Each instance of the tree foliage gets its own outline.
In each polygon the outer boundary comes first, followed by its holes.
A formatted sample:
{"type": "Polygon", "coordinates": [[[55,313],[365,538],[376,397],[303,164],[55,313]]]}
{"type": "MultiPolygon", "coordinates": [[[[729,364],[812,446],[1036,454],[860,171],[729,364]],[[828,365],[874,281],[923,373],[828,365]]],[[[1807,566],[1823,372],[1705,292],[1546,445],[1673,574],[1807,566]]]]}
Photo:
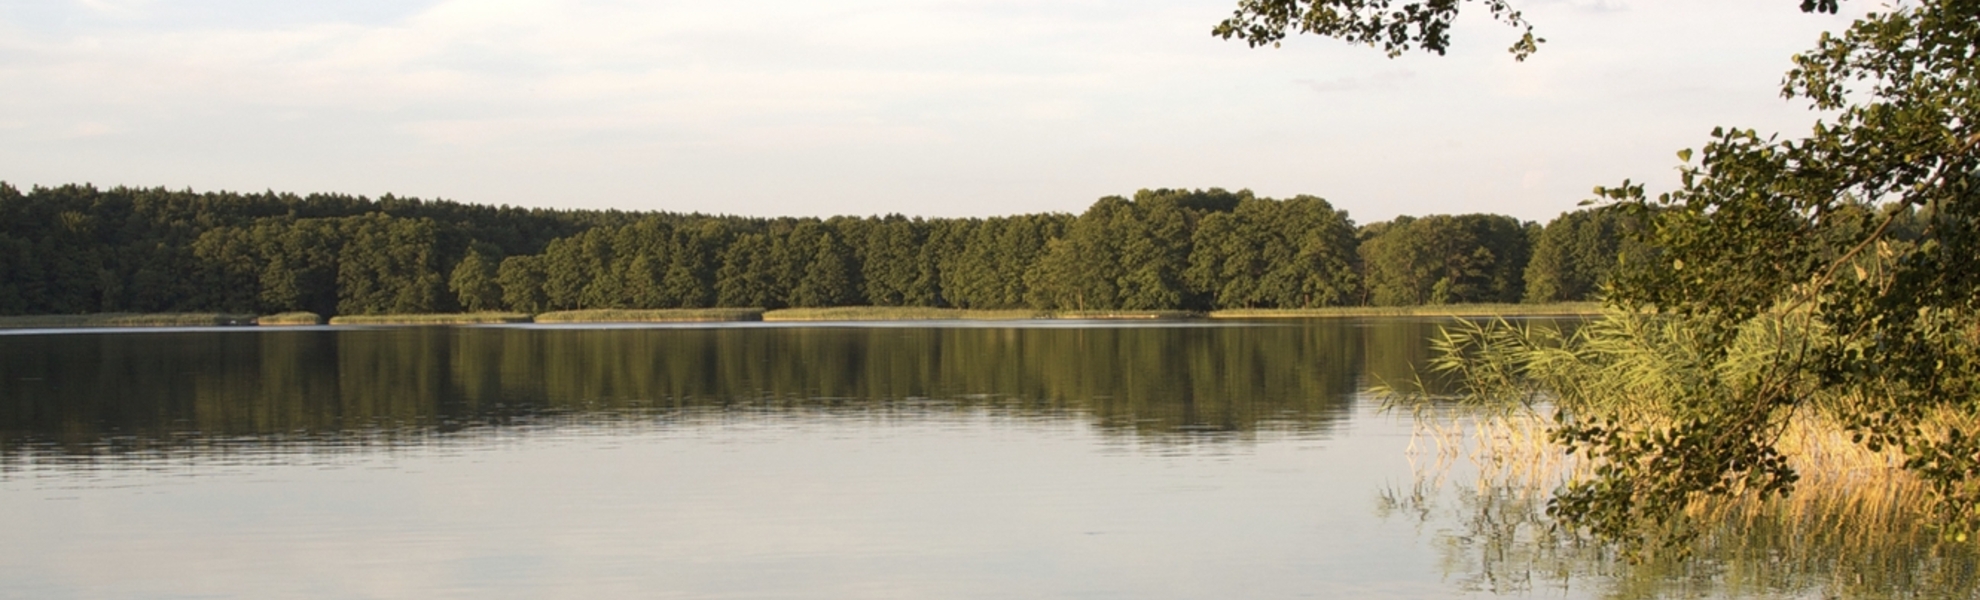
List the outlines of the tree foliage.
{"type": "MultiPolygon", "coordinates": [[[[1796,415],[1815,414],[1839,423],[1870,450],[1899,449],[1907,470],[1929,483],[1950,534],[1969,532],[1980,519],[1980,440],[1971,418],[1980,408],[1980,93],[1980,1],[1928,0],[1870,13],[1795,58],[1782,92],[1828,114],[1806,137],[1784,139],[1747,129],[1719,128],[1698,152],[1681,151],[1680,186],[1653,198],[1636,182],[1595,190],[1618,211],[1646,225],[1637,234],[1651,248],[1620,264],[1607,295],[1619,326],[1588,329],[1601,335],[1536,344],[1531,338],[1474,332],[1451,345],[1451,355],[1474,390],[1535,389],[1562,401],[1555,438],[1600,467],[1556,496],[1550,510],[1560,520],[1614,539],[1641,540],[1684,530],[1685,507],[1731,494],[1788,494],[1799,480],[1775,442],[1796,415]],[[1560,377],[1562,365],[1596,365],[1574,377],[1560,377]]],[[[1834,3],[1807,3],[1803,9],[1834,10],[1834,3]]]]}
{"type": "MultiPolygon", "coordinates": [[[[1829,114],[1807,137],[1785,140],[1749,129],[1719,128],[1699,153],[1681,152],[1681,186],[1653,199],[1632,182],[1595,191],[1645,226],[1643,252],[1602,250],[1597,256],[1628,255],[1608,294],[1621,319],[1644,324],[1617,336],[1682,356],[1689,378],[1653,388],[1611,390],[1622,404],[1567,403],[1556,438],[1604,465],[1595,477],[1576,483],[1554,499],[1555,516],[1610,537],[1629,538],[1682,521],[1682,506],[1720,494],[1784,494],[1797,480],[1772,442],[1795,412],[1828,411],[1869,448],[1900,447],[1907,468],[1931,483],[1952,527],[1971,528],[1980,516],[1980,434],[1943,417],[1980,411],[1980,134],[1979,57],[1980,1],[1921,0],[1885,6],[1795,57],[1782,93],[1829,114]],[[1659,419],[1634,419],[1613,406],[1661,411],[1659,419]],[[1657,400],[1670,389],[1682,398],[1657,400]]],[[[1213,31],[1260,46],[1296,31],[1384,47],[1392,56],[1417,47],[1440,53],[1448,46],[1448,28],[1463,3],[1453,0],[1395,3],[1382,0],[1241,0],[1236,14],[1213,31]]],[[[1586,364],[1600,355],[1584,338],[1560,350],[1467,354],[1464,344],[1452,344],[1453,361],[1479,387],[1509,381],[1562,394],[1571,381],[1544,381],[1545,364],[1565,356],[1586,364]]],[[[1575,257],[1572,232],[1587,225],[1567,222],[1558,236],[1544,230],[1528,296],[1538,299],[1569,297],[1586,288],[1581,276],[1594,264],[1575,257]]],[[[1379,274],[1408,266],[1410,254],[1384,242],[1393,224],[1372,229],[1364,249],[1371,292],[1384,299],[1423,293],[1387,284],[1379,274]]],[[[1496,21],[1528,27],[1509,2],[1485,0],[1496,21]]],[[[1838,0],[1802,0],[1801,11],[1837,13],[1838,0]]],[[[1466,340],[1498,340],[1478,347],[1520,347],[1524,338],[1481,335],[1466,340]]],[[[1531,30],[1511,51],[1520,59],[1534,50],[1531,30]]],[[[1642,371],[1596,370],[1613,379],[1642,371]]]]}
{"type": "Polygon", "coordinates": [[[1636,236],[1626,235],[1639,227],[1640,220],[1615,209],[1606,207],[1564,213],[1546,225],[1534,239],[1531,258],[1525,273],[1525,302],[1537,303],[1595,300],[1602,285],[1622,262],[1650,260],[1648,247],[1636,236]]]}
{"type": "Polygon", "coordinates": [[[1356,245],[1354,225],[1347,215],[1318,197],[1302,196],[1281,202],[1243,196],[1232,212],[1208,214],[1194,233],[1194,248],[1185,278],[1192,290],[1217,307],[1315,307],[1350,304],[1358,300],[1359,276],[1353,251],[1356,245]]]}
{"type": "MultiPolygon", "coordinates": [[[[1398,2],[1394,0],[1241,0],[1233,16],[1219,23],[1212,34],[1225,39],[1238,38],[1255,47],[1266,44],[1278,45],[1289,33],[1304,33],[1333,37],[1355,44],[1381,47],[1392,57],[1417,48],[1442,55],[1450,45],[1449,30],[1464,3],[1457,0],[1426,0],[1398,2]]],[[[1519,60],[1525,60],[1546,40],[1533,36],[1533,27],[1508,0],[1477,0],[1490,12],[1493,19],[1521,30],[1521,37],[1508,50],[1519,60]]]]}
{"type": "Polygon", "coordinates": [[[387,196],[376,201],[342,196],[244,195],[72,186],[21,191],[0,185],[0,256],[0,313],[21,314],[144,311],[314,312],[322,315],[499,310],[534,313],[550,310],[869,305],[1090,310],[1211,310],[1227,308],[1301,308],[1362,303],[1370,295],[1363,281],[1413,292],[1381,295],[1386,303],[1512,301],[1525,264],[1524,224],[1503,215],[1427,216],[1406,236],[1395,222],[1358,228],[1346,212],[1317,197],[1261,198],[1246,191],[1157,189],[1101,199],[1079,215],[1049,213],[973,219],[920,219],[901,216],[767,219],[679,214],[495,209],[387,196]],[[1379,247],[1417,252],[1409,271],[1362,261],[1379,247]]]}
{"type": "Polygon", "coordinates": [[[1517,302],[1524,289],[1524,274],[1530,252],[1530,235],[1525,225],[1512,218],[1496,215],[1433,215],[1420,218],[1404,217],[1366,229],[1360,249],[1371,304],[1390,306],[1487,302],[1517,302]]]}
{"type": "MultiPolygon", "coordinates": [[[[1211,34],[1224,39],[1238,38],[1253,47],[1269,44],[1276,46],[1290,34],[1312,34],[1336,38],[1356,45],[1379,46],[1392,58],[1416,48],[1441,55],[1450,47],[1449,31],[1463,7],[1475,1],[1490,13],[1491,19],[1521,31],[1520,37],[1507,50],[1521,61],[1533,54],[1545,40],[1534,35],[1534,28],[1510,0],[1240,0],[1232,16],[1217,24],[1211,34]]],[[[1801,11],[1835,13],[1839,8],[1839,0],[1801,0],[1801,11]]]]}
{"type": "Polygon", "coordinates": [[[503,299],[498,270],[501,261],[492,256],[485,248],[472,248],[453,270],[449,280],[449,288],[455,295],[459,306],[464,310],[473,312],[495,310],[502,305],[503,299]]]}
{"type": "Polygon", "coordinates": [[[1980,336],[1980,193],[1980,129],[1980,63],[1973,40],[1980,39],[1980,1],[1940,0],[1908,4],[1858,20],[1842,35],[1824,35],[1815,49],[1797,56],[1782,93],[1834,114],[1801,139],[1781,140],[1740,129],[1718,129],[1693,166],[1687,160],[1680,188],[1652,199],[1630,183],[1601,192],[1651,218],[1663,263],[1630,271],[1618,281],[1614,299],[1623,306],[1655,311],[1692,324],[1712,356],[1731,356],[1744,328],[1778,313],[1812,315],[1820,335],[1802,341],[1807,351],[1780,360],[1749,392],[1725,397],[1715,410],[1673,425],[1669,431],[1696,431],[1695,436],[1571,424],[1562,436],[1598,452],[1631,444],[1654,457],[1692,457],[1674,477],[1624,470],[1564,495],[1568,514],[1602,528],[1617,528],[1650,505],[1714,490],[1698,482],[1742,480],[1767,488],[1792,485],[1794,473],[1772,462],[1771,434],[1792,411],[1832,408],[1863,444],[1901,447],[1908,468],[1931,481],[1949,515],[1970,525],[1980,501],[1975,475],[1980,469],[1980,432],[1928,426],[1932,414],[1980,410],[1980,358],[1974,351],[1980,336]],[[1617,488],[1628,481],[1665,484],[1617,488]]]}

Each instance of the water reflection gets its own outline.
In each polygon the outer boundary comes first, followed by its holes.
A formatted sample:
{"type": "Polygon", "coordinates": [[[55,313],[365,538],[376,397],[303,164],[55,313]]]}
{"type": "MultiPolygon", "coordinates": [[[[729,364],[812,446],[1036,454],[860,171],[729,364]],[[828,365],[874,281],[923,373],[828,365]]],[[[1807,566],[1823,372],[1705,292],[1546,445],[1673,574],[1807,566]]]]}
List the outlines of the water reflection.
{"type": "Polygon", "coordinates": [[[1715,499],[1690,506],[1687,526],[1667,545],[1653,544],[1633,553],[1556,525],[1546,506],[1572,468],[1543,463],[1533,453],[1558,450],[1525,450],[1528,439],[1544,439],[1544,426],[1527,423],[1512,427],[1488,419],[1427,417],[1417,434],[1428,442],[1413,448],[1415,479],[1409,487],[1385,487],[1375,504],[1378,517],[1411,523],[1433,540],[1444,576],[1460,590],[1505,595],[1543,594],[1630,600],[1665,598],[1833,598],[1837,599],[1980,598],[1980,548],[1934,521],[1924,484],[1907,476],[1806,477],[1785,499],[1715,499]]]}
{"type": "Polygon", "coordinates": [[[875,597],[1444,597],[1479,593],[1584,598],[1729,597],[1976,597],[1975,546],[1945,540],[1900,497],[1836,488],[1788,502],[1713,514],[1688,558],[1629,564],[1611,548],[1553,529],[1544,512],[1551,485],[1508,476],[1520,465],[1474,465],[1430,442],[1410,446],[1409,422],[1373,414],[1360,388],[1414,378],[1436,321],[1383,319],[1200,325],[1069,326],[1065,324],[928,326],[311,329],[0,336],[0,527],[22,542],[0,549],[0,597],[875,597]],[[1407,447],[1439,449],[1413,486],[1407,447]]]}
{"type": "Polygon", "coordinates": [[[88,455],[206,446],[248,439],[260,442],[391,441],[478,427],[577,419],[643,418],[786,411],[943,411],[989,408],[1017,415],[1077,417],[1113,432],[1161,442],[1242,437],[1263,428],[1323,432],[1345,417],[1353,392],[1369,379],[1405,377],[1434,322],[1390,320],[1255,323],[1224,326],[1039,327],[858,327],[420,328],[64,334],[0,337],[0,451],[88,455]]]}

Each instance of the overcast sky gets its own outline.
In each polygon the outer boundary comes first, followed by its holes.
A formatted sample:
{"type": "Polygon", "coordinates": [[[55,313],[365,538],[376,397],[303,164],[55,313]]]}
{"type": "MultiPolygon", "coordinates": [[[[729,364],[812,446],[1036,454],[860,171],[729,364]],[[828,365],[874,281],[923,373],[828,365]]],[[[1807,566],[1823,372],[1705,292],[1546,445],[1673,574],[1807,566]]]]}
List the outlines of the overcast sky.
{"type": "Polygon", "coordinates": [[[1676,149],[1697,146],[1715,124],[1801,134],[1815,116],[1777,93],[1790,57],[1871,4],[1848,2],[1843,16],[1801,14],[1796,0],[1528,0],[1521,5],[1548,43],[1524,64],[1504,53],[1516,31],[1476,18],[1460,23],[1451,55],[1387,58],[1378,50],[1310,36],[1261,50],[1208,35],[1236,0],[775,0],[735,1],[520,0],[0,0],[0,179],[22,187],[75,182],[203,190],[386,193],[491,204],[770,215],[885,214],[972,216],[1083,209],[1099,197],[1144,188],[1248,188],[1266,196],[1319,195],[1366,223],[1404,214],[1495,212],[1542,220],[1575,207],[1592,186],[1628,179],[1670,182],[1676,149]]]}

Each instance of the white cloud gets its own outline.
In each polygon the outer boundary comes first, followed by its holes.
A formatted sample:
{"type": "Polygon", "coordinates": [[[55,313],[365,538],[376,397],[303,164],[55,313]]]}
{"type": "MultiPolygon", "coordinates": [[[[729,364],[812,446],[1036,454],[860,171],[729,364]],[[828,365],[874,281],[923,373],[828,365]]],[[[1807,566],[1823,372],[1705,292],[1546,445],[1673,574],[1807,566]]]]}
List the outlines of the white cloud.
{"type": "Polygon", "coordinates": [[[904,212],[943,215],[1081,209],[1095,197],[1146,187],[1251,187],[1270,195],[1323,194],[1367,222],[1399,212],[1497,211],[1539,219],[1570,206],[1594,183],[1666,173],[1670,154],[1721,122],[1794,130],[1809,118],[1773,92],[1788,55],[1845,18],[1803,15],[1775,1],[1537,2],[1526,11],[1550,41],[1532,60],[1516,64],[1502,51],[1512,31],[1468,17],[1449,56],[1384,59],[1378,51],[1320,39],[1294,39],[1281,49],[1251,49],[1207,35],[1228,2],[895,0],[758,3],[478,0],[437,2],[385,16],[351,17],[309,2],[289,4],[295,12],[221,18],[171,13],[184,5],[98,2],[80,10],[117,17],[56,27],[0,10],[0,84],[36,92],[0,97],[0,113],[27,125],[0,129],[0,180],[46,184],[86,181],[181,187],[416,194],[490,203],[801,214],[904,212]],[[77,123],[111,124],[78,139],[77,123]],[[1521,175],[1536,169],[1550,174],[1538,185],[1521,175]]]}
{"type": "Polygon", "coordinates": [[[156,3],[152,0],[75,0],[75,4],[94,14],[117,19],[133,19],[142,17],[147,13],[146,9],[156,3]]]}

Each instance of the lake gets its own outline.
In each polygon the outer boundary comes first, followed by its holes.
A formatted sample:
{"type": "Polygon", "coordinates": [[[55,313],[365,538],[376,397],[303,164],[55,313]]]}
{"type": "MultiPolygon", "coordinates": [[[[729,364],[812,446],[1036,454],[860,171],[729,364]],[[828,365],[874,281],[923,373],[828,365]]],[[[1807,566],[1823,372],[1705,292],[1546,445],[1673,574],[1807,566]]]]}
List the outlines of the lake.
{"type": "Polygon", "coordinates": [[[1841,541],[1812,558],[1706,557],[1680,572],[1633,570],[1597,552],[1568,552],[1478,519],[1508,507],[1467,488],[1465,467],[1428,470],[1410,418],[1381,412],[1369,385],[1413,380],[1437,321],[1401,318],[1229,322],[992,322],[17,331],[0,333],[0,532],[0,598],[1128,598],[1461,597],[1496,594],[1550,597],[1783,597],[1972,590],[1972,555],[1921,549],[1854,558],[1841,541]],[[1818,563],[1872,559],[1890,580],[1838,584],[1845,571],[1818,563]]]}

